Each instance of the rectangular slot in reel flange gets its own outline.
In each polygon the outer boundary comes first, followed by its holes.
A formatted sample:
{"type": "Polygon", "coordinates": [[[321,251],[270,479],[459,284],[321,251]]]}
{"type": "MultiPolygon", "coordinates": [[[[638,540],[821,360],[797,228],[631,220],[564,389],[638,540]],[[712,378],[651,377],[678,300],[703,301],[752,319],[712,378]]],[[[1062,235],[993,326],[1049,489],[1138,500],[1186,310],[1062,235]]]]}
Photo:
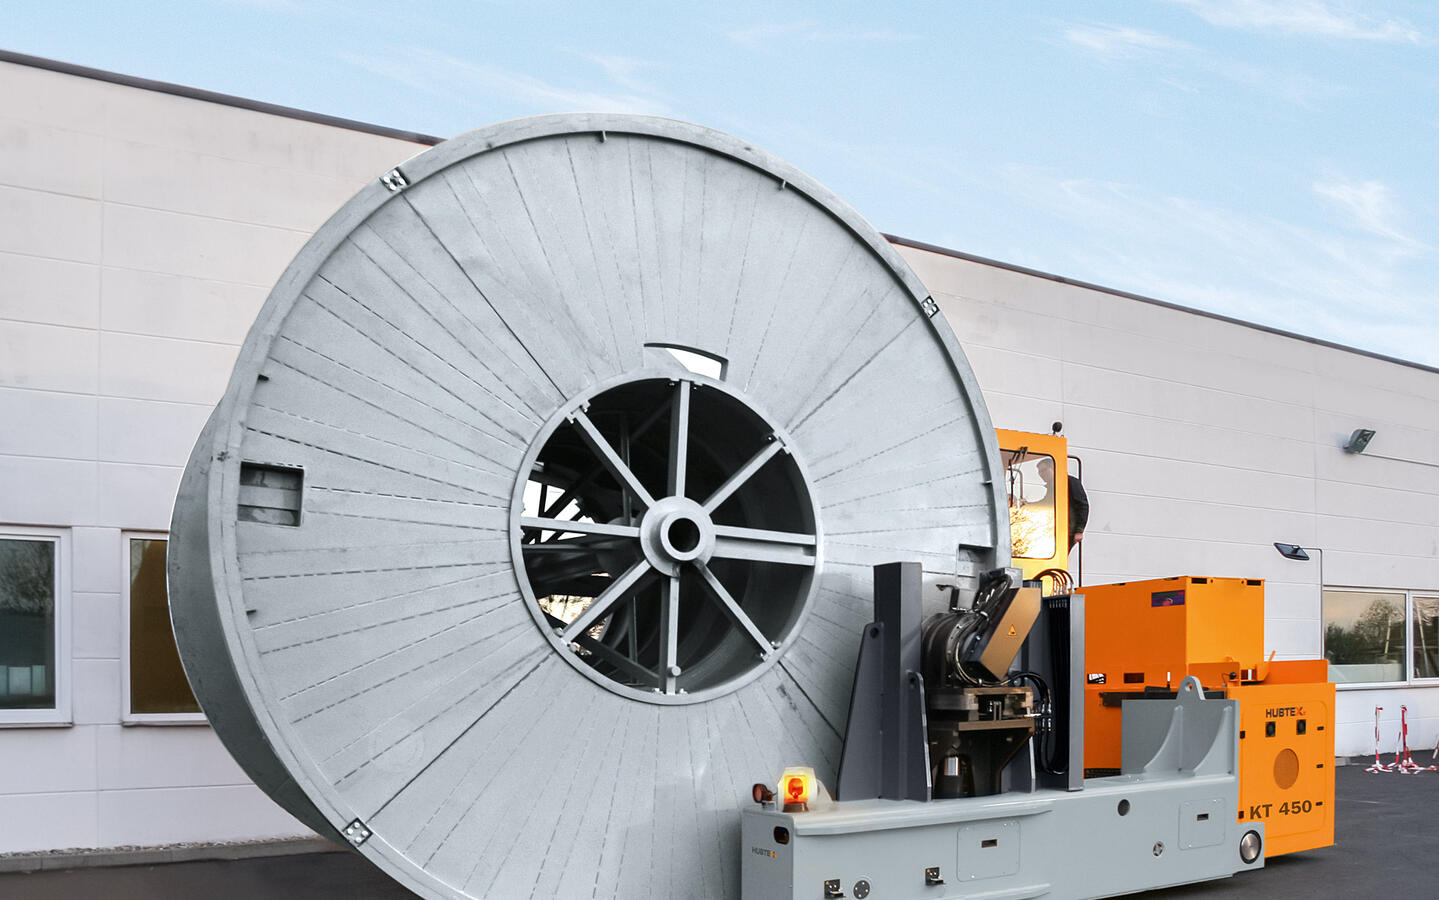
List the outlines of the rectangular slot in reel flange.
{"type": "Polygon", "coordinates": [[[303,470],[299,468],[244,461],[241,464],[237,519],[241,521],[290,526],[298,526],[300,522],[303,486],[303,470]]]}

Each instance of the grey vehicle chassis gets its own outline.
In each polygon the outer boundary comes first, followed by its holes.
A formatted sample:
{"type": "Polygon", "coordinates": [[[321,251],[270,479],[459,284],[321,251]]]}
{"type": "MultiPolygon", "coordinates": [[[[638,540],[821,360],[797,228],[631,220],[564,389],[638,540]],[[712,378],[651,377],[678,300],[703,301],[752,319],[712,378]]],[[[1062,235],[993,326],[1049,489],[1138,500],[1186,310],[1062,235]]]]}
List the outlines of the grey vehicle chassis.
{"type": "Polygon", "coordinates": [[[1263,866],[1263,854],[1247,865],[1240,857],[1241,839],[1252,830],[1263,843],[1262,823],[1238,823],[1237,739],[1238,701],[1205,699],[1197,681],[1187,678],[1177,700],[1131,701],[1124,703],[1124,775],[1088,781],[1080,792],[1047,789],[988,797],[930,801],[867,800],[843,802],[801,813],[783,813],[770,805],[745,810],[742,827],[742,889],[745,900],[851,897],[881,900],[984,898],[995,900],[1098,898],[1217,878],[1263,866]]]}

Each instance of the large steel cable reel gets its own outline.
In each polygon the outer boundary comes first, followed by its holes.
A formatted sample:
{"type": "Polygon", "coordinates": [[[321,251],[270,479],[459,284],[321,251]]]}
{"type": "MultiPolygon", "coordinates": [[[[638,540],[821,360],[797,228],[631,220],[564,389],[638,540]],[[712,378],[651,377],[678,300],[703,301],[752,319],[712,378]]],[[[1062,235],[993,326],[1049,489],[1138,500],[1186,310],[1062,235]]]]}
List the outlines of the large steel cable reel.
{"type": "Polygon", "coordinates": [[[242,349],[228,388],[190,459],[174,512],[170,565],[172,613],[187,672],[213,726],[255,782],[311,828],[350,843],[399,882],[426,897],[737,897],[739,805],[751,783],[803,763],[834,781],[860,630],[871,617],[871,565],[906,558],[968,585],[981,570],[1008,563],[997,454],[986,410],[959,346],[918,281],[877,232],[819,184],[778,159],[723,134],[667,120],[612,114],[521,119],[472,132],[423,153],[360,192],[312,238],[277,284],[242,349]]]}

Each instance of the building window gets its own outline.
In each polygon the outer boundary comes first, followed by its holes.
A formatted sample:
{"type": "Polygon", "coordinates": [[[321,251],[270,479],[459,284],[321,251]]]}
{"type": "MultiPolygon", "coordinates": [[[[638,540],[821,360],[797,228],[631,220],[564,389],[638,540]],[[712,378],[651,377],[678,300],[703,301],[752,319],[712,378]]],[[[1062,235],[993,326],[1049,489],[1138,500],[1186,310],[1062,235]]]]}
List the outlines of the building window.
{"type": "Polygon", "coordinates": [[[1412,632],[1413,636],[1413,677],[1417,679],[1439,678],[1439,596],[1425,596],[1416,594],[1413,598],[1412,632]]]}
{"type": "Polygon", "coordinates": [[[0,528],[0,725],[63,724],[69,722],[69,649],[67,577],[68,573],[68,549],[63,531],[27,528],[0,528]]]}
{"type": "Polygon", "coordinates": [[[182,723],[203,722],[204,718],[187,680],[179,656],[170,619],[166,586],[166,539],[160,536],[126,535],[128,572],[125,584],[126,657],[124,661],[126,708],[125,721],[135,723],[182,723]]]}
{"type": "Polygon", "coordinates": [[[1326,588],[1323,592],[1323,630],[1324,656],[1330,663],[1331,682],[1354,685],[1392,685],[1439,678],[1439,598],[1430,593],[1398,590],[1326,588]]]}

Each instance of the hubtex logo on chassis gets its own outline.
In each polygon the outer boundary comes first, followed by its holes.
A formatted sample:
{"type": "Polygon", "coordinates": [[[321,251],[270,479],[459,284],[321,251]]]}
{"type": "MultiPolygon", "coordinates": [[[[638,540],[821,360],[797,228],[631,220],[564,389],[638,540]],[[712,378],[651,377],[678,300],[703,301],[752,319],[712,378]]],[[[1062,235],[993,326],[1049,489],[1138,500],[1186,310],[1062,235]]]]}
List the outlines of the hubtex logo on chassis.
{"type": "Polygon", "coordinates": [[[1302,707],[1276,707],[1266,709],[1266,718],[1270,719],[1299,717],[1304,715],[1304,711],[1302,707]]]}

